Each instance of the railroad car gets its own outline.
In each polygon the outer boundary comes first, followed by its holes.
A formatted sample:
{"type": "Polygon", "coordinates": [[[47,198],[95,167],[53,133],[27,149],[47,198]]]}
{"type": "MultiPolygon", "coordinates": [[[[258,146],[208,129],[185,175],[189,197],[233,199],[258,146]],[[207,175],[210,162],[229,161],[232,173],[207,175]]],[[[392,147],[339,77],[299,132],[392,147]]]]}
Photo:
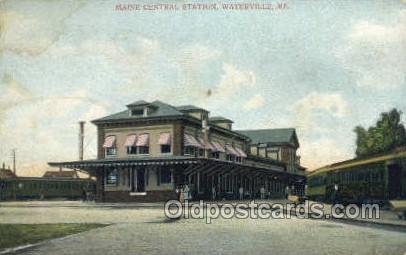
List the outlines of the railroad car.
{"type": "Polygon", "coordinates": [[[27,177],[18,177],[14,178],[0,179],[0,200],[12,200],[35,199],[80,199],[84,197],[84,193],[95,193],[95,181],[90,179],[60,178],[27,177]]]}
{"type": "Polygon", "coordinates": [[[333,198],[333,194],[339,198],[340,202],[344,204],[355,203],[359,204],[364,203],[375,203],[386,204],[389,200],[400,199],[405,199],[406,195],[406,150],[393,152],[389,154],[360,159],[354,159],[326,166],[309,173],[307,177],[307,181],[306,196],[312,200],[327,202],[332,202],[333,198]],[[334,192],[334,185],[337,185],[338,191],[334,192]]]}

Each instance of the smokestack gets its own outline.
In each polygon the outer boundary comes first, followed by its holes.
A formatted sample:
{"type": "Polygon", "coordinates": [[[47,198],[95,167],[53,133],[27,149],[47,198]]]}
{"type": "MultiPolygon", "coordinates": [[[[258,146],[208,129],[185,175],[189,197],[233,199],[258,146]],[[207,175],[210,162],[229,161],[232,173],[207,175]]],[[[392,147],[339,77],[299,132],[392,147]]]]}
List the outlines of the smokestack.
{"type": "Polygon", "coordinates": [[[83,151],[84,147],[83,149],[84,143],[84,126],[85,122],[84,121],[80,121],[79,124],[79,160],[83,160],[83,155],[84,153],[83,151]]]}

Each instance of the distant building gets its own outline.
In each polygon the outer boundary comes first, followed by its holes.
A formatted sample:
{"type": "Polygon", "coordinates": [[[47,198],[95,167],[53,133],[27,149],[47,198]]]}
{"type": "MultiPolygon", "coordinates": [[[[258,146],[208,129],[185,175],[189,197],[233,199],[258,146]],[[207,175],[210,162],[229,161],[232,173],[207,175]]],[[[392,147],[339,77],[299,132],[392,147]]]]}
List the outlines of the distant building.
{"type": "Polygon", "coordinates": [[[261,157],[270,158],[276,160],[281,161],[287,164],[287,172],[296,172],[303,171],[306,169],[300,165],[300,157],[297,153],[297,149],[299,148],[299,144],[295,128],[282,128],[280,129],[269,129],[247,130],[237,130],[237,132],[243,134],[251,139],[250,150],[250,155],[255,155],[261,157]]]}
{"type": "Polygon", "coordinates": [[[3,163],[1,168],[0,169],[0,179],[13,178],[17,177],[16,176],[14,172],[10,169],[10,167],[6,169],[5,164],[3,163]]]}
{"type": "Polygon", "coordinates": [[[193,198],[211,198],[215,189],[216,199],[237,198],[239,188],[243,187],[245,198],[257,198],[261,187],[265,188],[270,197],[283,197],[286,186],[294,186],[297,190],[302,190],[305,178],[303,168],[299,166],[298,157],[296,153],[299,143],[294,129],[278,130],[259,130],[235,131],[232,127],[233,121],[223,117],[210,117],[207,110],[192,105],[174,106],[158,101],[148,102],[142,100],[129,104],[123,111],[92,121],[97,127],[98,136],[97,159],[66,162],[50,162],[49,166],[83,170],[97,178],[97,201],[162,201],[178,197],[175,190],[182,185],[188,185],[193,198]]]}
{"type": "Polygon", "coordinates": [[[47,178],[79,178],[79,177],[76,171],[46,171],[42,177],[47,178]]]}

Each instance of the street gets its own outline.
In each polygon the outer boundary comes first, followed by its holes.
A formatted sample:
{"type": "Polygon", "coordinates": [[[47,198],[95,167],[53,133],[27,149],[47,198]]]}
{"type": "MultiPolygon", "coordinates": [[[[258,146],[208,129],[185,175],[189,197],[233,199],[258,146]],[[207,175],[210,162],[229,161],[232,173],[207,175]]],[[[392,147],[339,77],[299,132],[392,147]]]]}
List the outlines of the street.
{"type": "Polygon", "coordinates": [[[293,219],[273,219],[269,220],[253,219],[215,219],[212,224],[206,224],[204,219],[183,219],[175,221],[170,221],[166,219],[160,205],[131,207],[127,206],[88,205],[78,202],[63,202],[55,203],[41,202],[39,203],[1,203],[0,208],[0,223],[57,223],[88,222],[111,223],[109,226],[58,239],[47,241],[41,245],[21,252],[19,254],[146,254],[247,254],[252,253],[263,254],[403,254],[406,250],[406,233],[397,232],[318,220],[293,219]]]}

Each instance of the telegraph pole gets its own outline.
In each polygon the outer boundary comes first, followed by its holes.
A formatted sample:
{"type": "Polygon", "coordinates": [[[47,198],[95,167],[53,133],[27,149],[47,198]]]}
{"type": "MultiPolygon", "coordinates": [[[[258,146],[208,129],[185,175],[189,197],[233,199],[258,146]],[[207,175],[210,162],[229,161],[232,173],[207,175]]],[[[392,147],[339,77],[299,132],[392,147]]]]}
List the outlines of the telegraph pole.
{"type": "Polygon", "coordinates": [[[84,121],[80,121],[79,124],[79,160],[83,161],[84,149],[84,127],[85,123],[84,121]]]}

